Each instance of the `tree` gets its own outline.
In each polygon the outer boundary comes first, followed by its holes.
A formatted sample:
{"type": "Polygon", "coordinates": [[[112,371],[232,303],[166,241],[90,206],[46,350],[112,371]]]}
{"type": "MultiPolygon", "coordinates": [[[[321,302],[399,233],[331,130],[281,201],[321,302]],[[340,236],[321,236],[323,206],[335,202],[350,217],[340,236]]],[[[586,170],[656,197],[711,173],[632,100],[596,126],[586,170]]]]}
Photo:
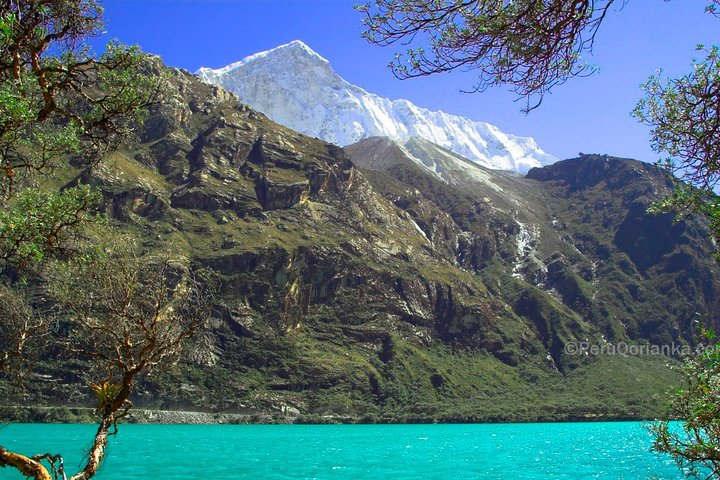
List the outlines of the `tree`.
{"type": "Polygon", "coordinates": [[[590,74],[595,69],[582,61],[582,53],[592,48],[596,33],[615,0],[527,0],[507,1],[485,0],[378,0],[356,7],[365,15],[363,36],[374,45],[386,46],[398,43],[411,46],[404,55],[398,52],[389,66],[397,77],[404,79],[461,69],[478,71],[478,80],[472,91],[483,91],[491,86],[506,84],[519,96],[526,99],[526,112],[538,107],[545,93],[572,77],[590,74]]]}
{"type": "MultiPolygon", "coordinates": [[[[691,72],[677,79],[664,79],[661,72],[649,79],[644,86],[647,96],[639,102],[633,114],[644,123],[651,126],[651,140],[654,151],[668,155],[660,163],[669,173],[684,181],[677,184],[673,193],[652,206],[651,212],[676,211],[679,216],[699,214],[708,219],[711,235],[716,241],[720,240],[720,202],[716,190],[720,175],[720,57],[718,47],[706,48],[700,44],[697,50],[705,54],[704,61],[693,60],[691,72]]],[[[689,478],[717,478],[720,474],[720,345],[712,332],[706,332],[711,345],[695,358],[687,360],[683,368],[684,387],[673,398],[670,415],[685,421],[676,429],[666,421],[656,421],[649,428],[654,437],[653,449],[670,455],[689,478]]],[[[717,16],[717,1],[707,7],[709,12],[717,16]]]]}
{"type": "MultiPolygon", "coordinates": [[[[117,147],[139,122],[148,106],[158,101],[162,78],[147,74],[147,61],[138,48],[111,43],[100,57],[92,54],[86,40],[102,33],[102,8],[93,0],[0,0],[0,372],[17,372],[31,344],[44,340],[56,350],[88,359],[93,366],[85,375],[96,395],[99,426],[84,468],[71,478],[75,480],[93,478],[104,455],[108,435],[117,431],[116,424],[128,410],[133,384],[139,376],[178,359],[188,340],[207,317],[210,295],[182,261],[172,257],[150,258],[125,239],[124,243],[104,241],[105,248],[95,248],[98,237],[83,237],[87,225],[97,219],[95,212],[100,196],[85,185],[57,187],[54,175],[65,168],[92,168],[107,152],[117,147]],[[42,289],[55,304],[63,307],[56,312],[45,312],[27,294],[27,289],[18,279],[32,271],[42,289]],[[49,323],[63,324],[62,334],[48,331],[49,323]]],[[[0,448],[0,467],[10,467],[37,479],[66,478],[61,455],[26,456],[0,448]]]]}
{"type": "Polygon", "coordinates": [[[672,403],[672,414],[675,418],[688,419],[680,425],[673,425],[667,421],[659,421],[648,426],[654,437],[653,450],[671,455],[679,467],[688,477],[701,478],[717,478],[720,474],[720,342],[714,341],[714,336],[709,333],[711,345],[695,358],[687,360],[683,367],[685,384],[677,393],[672,403]]]}
{"type": "MultiPolygon", "coordinates": [[[[400,52],[389,66],[399,78],[408,78],[449,71],[457,68],[476,69],[480,78],[474,90],[481,91],[493,85],[508,84],[516,94],[526,99],[526,112],[538,107],[545,93],[572,77],[593,72],[582,60],[582,52],[592,49],[598,30],[613,4],[625,4],[611,0],[519,0],[505,1],[483,0],[376,0],[358,7],[365,17],[365,36],[371,43],[384,46],[400,43],[411,46],[404,57],[400,52]]],[[[676,79],[664,79],[662,73],[651,77],[644,86],[647,95],[635,107],[634,116],[652,128],[651,140],[654,151],[667,156],[660,163],[670,175],[685,182],[676,182],[675,192],[650,207],[651,212],[676,211],[679,215],[702,214],[708,219],[712,237],[720,242],[720,199],[715,191],[720,179],[720,49],[699,46],[697,50],[706,54],[703,60],[693,60],[691,73],[676,79]]],[[[671,454],[690,476],[720,476],[720,347],[717,343],[697,358],[688,362],[684,370],[686,387],[679,392],[673,403],[673,415],[686,420],[680,432],[666,422],[659,422],[650,427],[655,437],[654,449],[671,454]]],[[[720,0],[708,0],[705,11],[720,17],[720,0]]]]}
{"type": "MultiPolygon", "coordinates": [[[[53,174],[68,166],[70,160],[77,166],[93,166],[109,150],[117,146],[141,118],[147,106],[157,101],[161,80],[144,74],[144,59],[138,48],[112,43],[99,58],[92,54],[85,40],[102,33],[101,7],[94,0],[1,0],[0,9],[0,273],[5,269],[3,298],[10,298],[11,268],[22,268],[64,248],[73,232],[95,218],[94,209],[100,197],[85,185],[59,189],[51,186],[53,174]]],[[[36,323],[18,331],[26,323],[13,320],[13,315],[0,315],[0,330],[8,333],[3,337],[24,339],[13,345],[0,344],[0,359],[19,356],[18,348],[28,345],[29,334],[40,331],[36,323]]]]}
{"type": "MultiPolygon", "coordinates": [[[[142,255],[130,237],[119,235],[113,230],[111,238],[89,237],[86,241],[89,245],[82,249],[86,253],[55,264],[48,270],[45,289],[55,304],[63,307],[54,317],[62,332],[53,338],[54,346],[70,358],[85,358],[92,363],[85,375],[97,398],[96,413],[99,418],[99,425],[84,466],[71,480],[85,480],[94,477],[104,455],[109,436],[117,432],[117,422],[126,415],[132,405],[130,398],[134,384],[139,376],[175,362],[185,354],[190,356],[188,339],[195,335],[209,317],[212,296],[205,285],[194,276],[181,258],[142,255]]],[[[5,450],[0,445],[0,467],[14,467],[26,475],[38,479],[51,479],[50,470],[58,478],[66,478],[61,455],[46,455],[26,456],[5,450]],[[49,462],[51,469],[43,465],[42,461],[49,462]]],[[[20,304],[17,317],[24,320],[31,314],[20,304]]]]}
{"type": "Polygon", "coordinates": [[[48,318],[41,315],[28,306],[25,298],[15,290],[6,285],[0,284],[0,311],[3,315],[3,320],[0,324],[0,372],[7,370],[19,372],[19,365],[23,360],[28,342],[39,337],[45,332],[48,318]]]}
{"type": "MultiPolygon", "coordinates": [[[[570,78],[593,73],[594,68],[582,62],[582,54],[591,50],[600,27],[614,4],[619,11],[627,0],[522,0],[510,1],[478,0],[376,0],[356,7],[364,16],[365,30],[362,35],[371,43],[382,46],[401,44],[410,47],[405,54],[398,53],[390,66],[396,76],[403,79],[440,73],[460,68],[478,71],[478,81],[473,91],[482,91],[491,86],[506,84],[521,98],[526,98],[526,113],[539,106],[545,93],[570,78]]],[[[668,172],[683,180],[686,186],[679,184],[675,193],[653,207],[654,212],[673,210],[682,214],[699,213],[708,217],[714,238],[720,241],[720,204],[714,191],[720,176],[720,115],[716,107],[720,104],[720,64],[717,47],[698,46],[707,58],[693,61],[691,73],[677,79],[663,79],[661,75],[652,76],[644,86],[647,96],[639,102],[633,113],[642,122],[652,127],[652,147],[659,153],[668,155],[661,162],[668,172]]],[[[720,0],[708,0],[705,11],[720,17],[720,0]]]]}
{"type": "Polygon", "coordinates": [[[71,159],[76,164],[93,165],[109,150],[115,147],[137,122],[147,106],[156,101],[160,84],[159,80],[143,73],[143,57],[138,48],[112,43],[100,57],[93,55],[85,40],[102,32],[101,9],[94,0],[2,0],[0,12],[0,260],[19,262],[37,260],[61,246],[64,235],[89,219],[94,196],[85,186],[55,190],[39,189],[48,178],[71,159]]]}
{"type": "Polygon", "coordinates": [[[633,113],[639,120],[652,127],[651,140],[654,151],[668,155],[659,162],[669,173],[683,181],[676,184],[674,193],[653,206],[653,211],[675,211],[682,215],[697,213],[708,218],[712,236],[720,241],[720,202],[715,191],[720,177],[720,65],[720,57],[718,46],[707,49],[701,45],[697,49],[706,55],[702,61],[693,60],[691,73],[676,79],[664,79],[661,72],[651,77],[643,86],[648,95],[638,103],[633,113]]]}

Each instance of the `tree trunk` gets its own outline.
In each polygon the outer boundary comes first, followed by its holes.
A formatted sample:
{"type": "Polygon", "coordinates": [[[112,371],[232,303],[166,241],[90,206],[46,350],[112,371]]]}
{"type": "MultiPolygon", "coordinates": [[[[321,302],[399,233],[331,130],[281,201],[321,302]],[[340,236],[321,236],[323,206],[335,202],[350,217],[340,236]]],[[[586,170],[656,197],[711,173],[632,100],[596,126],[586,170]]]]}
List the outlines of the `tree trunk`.
{"type": "Polygon", "coordinates": [[[71,477],[70,480],[87,480],[93,477],[96,473],[104,456],[105,451],[108,441],[108,434],[114,422],[114,416],[111,412],[111,414],[104,416],[100,424],[94,440],[93,445],[88,455],[88,459],[86,464],[82,471],[71,477]]]}
{"type": "Polygon", "coordinates": [[[1,447],[0,448],[0,467],[13,467],[20,471],[24,475],[29,478],[33,478],[36,480],[53,480],[46,468],[40,463],[25,456],[8,451],[1,447]]]}

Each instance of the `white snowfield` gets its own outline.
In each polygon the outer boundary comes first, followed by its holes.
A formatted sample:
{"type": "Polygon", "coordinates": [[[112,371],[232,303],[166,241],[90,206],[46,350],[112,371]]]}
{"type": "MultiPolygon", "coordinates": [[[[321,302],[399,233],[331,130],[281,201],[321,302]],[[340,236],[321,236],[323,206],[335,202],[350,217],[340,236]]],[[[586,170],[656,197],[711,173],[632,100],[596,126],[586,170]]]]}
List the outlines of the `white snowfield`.
{"type": "Polygon", "coordinates": [[[533,167],[538,167],[555,162],[557,158],[544,152],[531,137],[520,137],[502,132],[494,125],[416,106],[406,99],[391,100],[368,92],[347,82],[334,72],[329,62],[299,40],[251,56],[220,69],[200,68],[197,73],[204,80],[238,94],[240,101],[265,114],[274,121],[300,132],[344,147],[370,136],[387,136],[403,142],[415,136],[427,140],[489,168],[524,173],[533,167]]]}

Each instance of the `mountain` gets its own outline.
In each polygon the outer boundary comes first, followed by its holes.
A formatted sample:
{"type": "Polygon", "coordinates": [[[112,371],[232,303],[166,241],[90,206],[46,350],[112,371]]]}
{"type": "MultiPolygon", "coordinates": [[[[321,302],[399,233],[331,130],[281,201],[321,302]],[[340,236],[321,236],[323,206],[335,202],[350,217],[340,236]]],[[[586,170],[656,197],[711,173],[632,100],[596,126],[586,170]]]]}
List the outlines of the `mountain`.
{"type": "Polygon", "coordinates": [[[507,174],[486,168],[436,144],[420,138],[414,137],[403,143],[397,141],[388,137],[369,137],[345,148],[353,159],[354,163],[362,168],[375,171],[387,171],[397,164],[409,160],[435,177],[451,186],[465,186],[478,183],[486,185],[493,191],[501,192],[501,187],[492,181],[497,178],[504,178],[507,174]]]}
{"type": "Polygon", "coordinates": [[[507,134],[490,124],[416,106],[407,100],[392,100],[375,95],[349,83],[334,72],[329,62],[300,41],[294,42],[254,55],[220,69],[200,68],[197,73],[204,80],[236,93],[241,101],[264,113],[273,120],[297,131],[341,146],[348,145],[370,136],[387,136],[403,142],[415,137],[425,139],[490,168],[524,173],[531,168],[549,164],[557,160],[539,148],[534,139],[507,134]]]}
{"type": "MultiPolygon", "coordinates": [[[[212,353],[200,361],[188,358],[179,368],[143,379],[133,400],[136,407],[240,414],[245,421],[333,422],[338,421],[527,421],[569,419],[649,418],[662,414],[668,390],[679,382],[671,345],[694,347],[698,317],[716,331],[720,325],[720,276],[705,224],[690,218],[675,222],[672,215],[648,216],[647,205],[673,189],[663,171],[651,164],[600,155],[589,155],[530,170],[526,177],[488,169],[424,140],[365,139],[344,149],[283,127],[238,101],[233,95],[186,72],[154,65],[149,73],[164,75],[166,102],[151,107],[136,137],[91,169],[64,172],[68,183],[85,182],[102,191],[108,220],[138,236],[146,248],[173,252],[216,282],[212,326],[206,340],[212,353]]],[[[11,397],[0,378],[1,403],[94,405],[83,379],[84,363],[72,359],[34,362],[39,381],[29,382],[21,398],[11,397]]]]}

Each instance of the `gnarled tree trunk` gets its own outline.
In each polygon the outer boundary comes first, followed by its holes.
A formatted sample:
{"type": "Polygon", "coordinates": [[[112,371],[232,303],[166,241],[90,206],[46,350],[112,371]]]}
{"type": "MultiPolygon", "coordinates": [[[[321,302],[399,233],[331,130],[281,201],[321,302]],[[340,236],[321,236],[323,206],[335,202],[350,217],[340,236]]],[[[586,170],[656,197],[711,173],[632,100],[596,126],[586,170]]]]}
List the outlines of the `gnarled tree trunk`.
{"type": "Polygon", "coordinates": [[[36,480],[52,480],[52,478],[48,471],[40,462],[19,454],[8,451],[2,447],[0,447],[0,467],[13,467],[20,471],[23,475],[36,480]]]}

